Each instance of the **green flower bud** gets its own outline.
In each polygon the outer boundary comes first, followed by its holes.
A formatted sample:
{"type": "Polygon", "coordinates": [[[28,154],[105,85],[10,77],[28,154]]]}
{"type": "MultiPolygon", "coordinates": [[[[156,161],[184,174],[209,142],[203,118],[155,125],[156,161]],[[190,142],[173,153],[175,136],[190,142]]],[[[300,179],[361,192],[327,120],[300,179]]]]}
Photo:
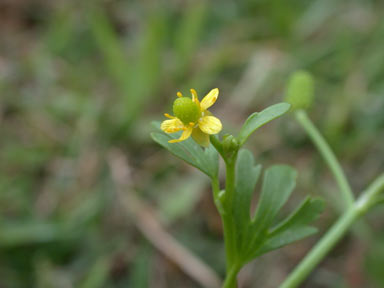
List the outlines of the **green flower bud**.
{"type": "Polygon", "coordinates": [[[288,82],[285,93],[285,101],[292,105],[292,109],[296,110],[297,109],[308,109],[311,105],[313,101],[314,95],[314,81],[310,73],[303,71],[298,71],[293,73],[288,82]]]}
{"type": "Polygon", "coordinates": [[[239,142],[233,135],[227,134],[223,136],[223,140],[222,143],[224,152],[228,155],[231,155],[236,152],[239,148],[239,142]]]}
{"type": "Polygon", "coordinates": [[[200,109],[199,109],[198,105],[189,98],[187,97],[180,97],[175,100],[173,104],[173,112],[176,117],[180,119],[183,123],[187,125],[191,122],[197,122],[197,121],[201,115],[200,109]]]}

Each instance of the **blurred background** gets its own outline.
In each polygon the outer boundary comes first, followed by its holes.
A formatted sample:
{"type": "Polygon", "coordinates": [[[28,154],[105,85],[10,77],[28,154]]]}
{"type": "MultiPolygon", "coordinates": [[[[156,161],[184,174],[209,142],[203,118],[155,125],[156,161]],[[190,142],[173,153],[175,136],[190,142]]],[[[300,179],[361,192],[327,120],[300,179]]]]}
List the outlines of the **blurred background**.
{"type": "MultiPolygon", "coordinates": [[[[211,111],[222,119],[225,133],[235,133],[249,114],[281,101],[288,75],[297,69],[307,69],[314,75],[316,82],[316,101],[309,113],[339,157],[356,194],[384,169],[384,1],[314,0],[246,0],[186,1],[124,0],[96,1],[0,0],[0,288],[184,287],[202,287],[215,284],[225,273],[221,223],[214,206],[207,177],[172,156],[150,139],[151,121],[164,119],[162,113],[169,112],[177,90],[189,95],[189,88],[195,88],[202,98],[211,88],[220,87],[220,97],[211,111]]],[[[275,163],[288,163],[299,171],[298,186],[285,209],[286,214],[307,194],[325,197],[326,210],[316,224],[320,231],[314,236],[262,257],[248,265],[240,274],[241,287],[277,287],[286,276],[338,216],[338,189],[323,161],[293,117],[287,115],[260,129],[246,145],[255,154],[257,161],[265,167],[275,163]]],[[[384,208],[377,208],[365,218],[371,231],[347,235],[301,287],[384,287],[384,208]]]]}

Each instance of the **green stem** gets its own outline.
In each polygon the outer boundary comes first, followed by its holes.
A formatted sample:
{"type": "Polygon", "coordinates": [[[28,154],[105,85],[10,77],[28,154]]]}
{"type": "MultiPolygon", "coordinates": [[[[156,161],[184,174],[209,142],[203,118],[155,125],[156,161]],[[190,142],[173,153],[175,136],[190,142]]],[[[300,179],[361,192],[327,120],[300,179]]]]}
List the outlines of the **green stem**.
{"type": "Polygon", "coordinates": [[[234,237],[235,236],[233,223],[232,218],[230,215],[222,215],[223,229],[225,243],[226,257],[226,264],[227,278],[230,271],[234,265],[236,255],[234,237]]]}
{"type": "Polygon", "coordinates": [[[356,202],[353,203],[348,209],[322,238],[312,249],[295,269],[281,285],[280,288],[291,288],[298,287],[311,272],[350,228],[354,222],[368,211],[370,207],[376,203],[374,202],[378,199],[378,195],[384,188],[384,174],[375,180],[356,202]]]}
{"type": "Polygon", "coordinates": [[[226,184],[225,195],[223,200],[228,212],[232,215],[232,204],[235,191],[235,166],[237,158],[237,152],[231,159],[227,159],[225,160],[226,168],[226,184]]]}
{"type": "Polygon", "coordinates": [[[302,282],[331,249],[342,237],[346,233],[353,222],[357,219],[358,215],[357,210],[352,207],[339,219],[325,235],[320,241],[301,262],[290,275],[283,283],[279,288],[289,288],[298,287],[302,282]]]}
{"type": "Polygon", "coordinates": [[[229,274],[234,265],[236,258],[236,247],[235,238],[236,234],[234,220],[232,213],[233,213],[233,207],[232,207],[235,190],[235,165],[237,158],[237,152],[229,159],[225,159],[226,169],[226,184],[225,193],[221,201],[222,205],[223,203],[224,212],[222,215],[224,234],[226,250],[226,259],[227,273],[229,274]]]}
{"type": "MultiPolygon", "coordinates": [[[[326,141],[319,131],[312,122],[304,110],[298,110],[295,115],[297,120],[308,134],[311,139],[323,157],[326,163],[333,174],[341,192],[341,196],[343,197],[344,207],[338,207],[340,212],[342,212],[353,204],[354,200],[353,193],[348,182],[344,173],[337,159],[326,141]]],[[[358,237],[360,239],[366,243],[370,242],[372,236],[372,232],[371,230],[364,221],[360,221],[353,226],[353,231],[358,237]]]]}
{"type": "Polygon", "coordinates": [[[237,288],[237,283],[236,278],[238,273],[241,268],[237,261],[236,238],[236,233],[233,212],[233,201],[235,190],[235,169],[238,152],[238,146],[233,149],[223,147],[223,143],[219,141],[216,136],[211,135],[210,138],[211,143],[222,157],[225,163],[226,169],[226,174],[225,193],[221,196],[219,189],[219,184],[217,179],[212,179],[212,188],[214,192],[215,200],[216,205],[222,217],[225,244],[226,256],[226,267],[227,273],[225,281],[223,285],[224,288],[237,288]]]}
{"type": "Polygon", "coordinates": [[[345,207],[349,207],[354,203],[354,198],[352,190],[341,167],[341,166],[328,144],[318,130],[311,121],[304,110],[298,110],[295,114],[296,119],[300,123],[322,155],[327,163],[331,171],[332,172],[339,187],[343,198],[345,207]]]}
{"type": "Polygon", "coordinates": [[[225,242],[226,258],[226,264],[227,276],[225,282],[224,287],[236,287],[236,276],[239,270],[238,266],[236,263],[236,248],[235,237],[236,235],[235,226],[232,213],[233,209],[232,204],[235,191],[235,167],[237,159],[237,150],[232,153],[225,153],[222,143],[215,136],[211,136],[210,139],[212,144],[222,157],[226,166],[226,176],[225,191],[224,195],[220,195],[219,186],[217,179],[213,179],[212,186],[214,193],[216,205],[222,217],[224,238],[225,242]]]}
{"type": "Polygon", "coordinates": [[[215,203],[219,198],[220,188],[219,181],[217,177],[211,179],[211,184],[214,197],[215,203]]]}
{"type": "Polygon", "coordinates": [[[237,286],[237,275],[240,269],[241,268],[237,265],[233,265],[226,277],[224,283],[222,287],[225,288],[236,288],[237,286]]]}
{"type": "Polygon", "coordinates": [[[381,198],[380,199],[380,194],[384,189],[384,173],[377,177],[374,181],[362,195],[356,203],[356,207],[357,205],[359,209],[365,210],[363,211],[365,212],[370,208],[379,202],[381,198]]]}

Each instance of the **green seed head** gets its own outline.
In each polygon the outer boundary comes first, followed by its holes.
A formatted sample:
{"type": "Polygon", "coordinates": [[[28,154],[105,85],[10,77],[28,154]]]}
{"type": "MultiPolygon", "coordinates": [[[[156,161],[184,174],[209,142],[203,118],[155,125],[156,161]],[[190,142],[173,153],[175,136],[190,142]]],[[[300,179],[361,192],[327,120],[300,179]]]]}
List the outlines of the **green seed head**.
{"type": "Polygon", "coordinates": [[[291,104],[293,109],[306,109],[310,107],[313,101],[314,95],[314,82],[312,76],[308,72],[304,71],[297,71],[289,78],[288,84],[286,88],[286,92],[285,101],[291,104]]]}
{"type": "Polygon", "coordinates": [[[180,119],[183,123],[187,125],[191,122],[196,122],[199,118],[201,113],[199,108],[196,103],[192,101],[193,100],[187,97],[181,97],[177,99],[176,99],[173,104],[173,112],[176,117],[180,119]]]}

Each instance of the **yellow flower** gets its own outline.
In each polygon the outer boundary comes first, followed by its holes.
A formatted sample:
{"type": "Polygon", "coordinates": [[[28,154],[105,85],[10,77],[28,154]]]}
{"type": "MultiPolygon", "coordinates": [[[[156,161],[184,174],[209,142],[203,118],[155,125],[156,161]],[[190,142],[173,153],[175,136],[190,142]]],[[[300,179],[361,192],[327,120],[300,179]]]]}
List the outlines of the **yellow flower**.
{"type": "Polygon", "coordinates": [[[166,120],[161,123],[161,129],[167,133],[174,133],[182,130],[183,132],[179,139],[173,139],[167,142],[172,143],[183,141],[191,137],[199,144],[205,147],[209,146],[210,141],[209,139],[209,135],[216,134],[220,132],[222,128],[222,125],[220,120],[212,115],[207,109],[215,103],[218,97],[219,92],[218,88],[214,88],[202,99],[201,103],[198,99],[197,92],[193,89],[191,89],[192,98],[184,97],[180,92],[176,93],[179,98],[174,101],[173,106],[173,112],[175,116],[172,116],[168,114],[163,114],[171,120],[166,120]]]}

